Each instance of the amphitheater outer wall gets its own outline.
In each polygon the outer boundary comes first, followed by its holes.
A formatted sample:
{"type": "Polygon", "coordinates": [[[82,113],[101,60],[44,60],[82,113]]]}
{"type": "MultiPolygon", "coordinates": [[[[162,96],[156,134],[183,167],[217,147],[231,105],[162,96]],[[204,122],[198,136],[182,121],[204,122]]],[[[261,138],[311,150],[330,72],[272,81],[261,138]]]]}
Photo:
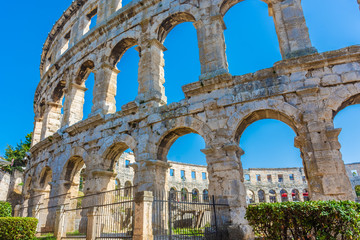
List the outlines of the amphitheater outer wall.
{"type": "Polygon", "coordinates": [[[86,175],[85,194],[107,190],[113,178],[112,169],[117,157],[129,147],[134,153],[136,162],[133,166],[135,172],[134,183],[137,191],[157,191],[163,189],[167,180],[166,172],[169,167],[166,157],[168,150],[177,138],[188,133],[198,133],[204,140],[207,147],[201,151],[206,154],[209,178],[209,194],[220,196],[228,202],[232,210],[228,217],[234,228],[239,230],[244,238],[251,235],[245,219],[246,195],[241,160],[242,150],[239,146],[241,135],[249,124],[262,119],[277,119],[289,125],[296,134],[294,145],[300,149],[309,188],[310,198],[314,200],[339,200],[354,199],[340,151],[338,136],[341,130],[334,128],[333,118],[340,109],[357,102],[360,91],[360,47],[353,46],[330,52],[318,53],[311,43],[302,10],[300,0],[268,1],[269,13],[273,16],[283,58],[271,68],[240,76],[231,76],[228,70],[225,48],[223,15],[236,1],[218,0],[208,1],[186,0],[143,0],[133,1],[122,9],[120,0],[109,0],[93,1],[79,0],[74,2],[55,25],[44,45],[41,64],[41,80],[36,91],[34,101],[35,121],[31,159],[28,163],[24,190],[25,202],[36,202],[39,192],[48,192],[41,182],[44,168],[49,169],[51,188],[50,196],[75,193],[70,188],[77,185],[79,175],[76,171],[86,165],[86,175]],[[182,22],[193,22],[198,35],[201,69],[199,81],[183,86],[185,99],[166,105],[163,53],[167,49],[161,44],[173,27],[182,22]],[[140,55],[138,82],[139,92],[137,97],[116,112],[115,103],[117,69],[116,64],[127,49],[137,44],[140,55]],[[94,98],[92,112],[89,118],[82,120],[82,99],[85,91],[84,82],[91,71],[95,74],[94,98]],[[89,30],[89,16],[95,9],[98,15],[97,26],[89,30]],[[60,103],[65,96],[64,106],[60,103]]]}

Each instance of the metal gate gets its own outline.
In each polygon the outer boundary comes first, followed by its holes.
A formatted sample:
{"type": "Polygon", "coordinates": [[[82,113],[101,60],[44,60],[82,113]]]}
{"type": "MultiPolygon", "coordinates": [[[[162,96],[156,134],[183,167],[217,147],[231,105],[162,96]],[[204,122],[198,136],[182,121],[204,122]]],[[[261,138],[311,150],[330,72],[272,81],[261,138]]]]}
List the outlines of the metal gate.
{"type": "Polygon", "coordinates": [[[206,194],[200,194],[196,192],[189,193],[184,191],[181,192],[171,191],[167,193],[158,193],[154,195],[153,210],[153,229],[154,239],[163,240],[194,239],[199,240],[206,239],[217,240],[226,239],[226,224],[222,215],[222,213],[229,212],[229,208],[228,204],[219,203],[214,196],[210,196],[206,194]]]}

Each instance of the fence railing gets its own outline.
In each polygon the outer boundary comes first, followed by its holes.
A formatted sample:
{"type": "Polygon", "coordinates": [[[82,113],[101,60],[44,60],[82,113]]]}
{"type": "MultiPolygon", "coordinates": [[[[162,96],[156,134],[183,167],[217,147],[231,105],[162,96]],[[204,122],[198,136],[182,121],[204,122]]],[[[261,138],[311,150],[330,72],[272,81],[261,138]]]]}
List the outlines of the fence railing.
{"type": "Polygon", "coordinates": [[[60,235],[62,239],[86,239],[88,235],[91,235],[91,239],[125,239],[132,238],[133,232],[134,199],[133,197],[134,187],[128,187],[119,189],[70,198],[70,194],[65,194],[44,198],[43,195],[38,196],[36,204],[31,205],[27,204],[19,208],[19,214],[22,216],[32,216],[39,219],[37,231],[39,235],[60,235]]]}
{"type": "Polygon", "coordinates": [[[226,224],[223,219],[224,213],[229,211],[229,207],[228,204],[220,203],[214,196],[204,195],[196,193],[189,193],[171,191],[166,193],[155,193],[153,204],[153,229],[154,239],[164,240],[179,239],[222,239],[226,228],[226,224]]]}

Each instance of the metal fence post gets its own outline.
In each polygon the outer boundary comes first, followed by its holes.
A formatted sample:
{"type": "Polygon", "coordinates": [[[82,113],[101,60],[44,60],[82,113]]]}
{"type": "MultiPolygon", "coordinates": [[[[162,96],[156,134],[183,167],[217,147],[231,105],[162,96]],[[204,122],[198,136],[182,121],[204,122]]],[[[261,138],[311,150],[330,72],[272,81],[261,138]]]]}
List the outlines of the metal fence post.
{"type": "Polygon", "coordinates": [[[169,240],[172,240],[172,219],[171,204],[172,196],[171,192],[167,195],[169,195],[168,200],[168,204],[169,220],[168,218],[169,226],[169,240]]]}
{"type": "Polygon", "coordinates": [[[153,193],[148,191],[144,191],[146,192],[137,192],[135,195],[135,213],[134,230],[133,239],[136,240],[151,240],[153,239],[152,220],[152,208],[153,202],[154,196],[153,198],[153,193]]]}

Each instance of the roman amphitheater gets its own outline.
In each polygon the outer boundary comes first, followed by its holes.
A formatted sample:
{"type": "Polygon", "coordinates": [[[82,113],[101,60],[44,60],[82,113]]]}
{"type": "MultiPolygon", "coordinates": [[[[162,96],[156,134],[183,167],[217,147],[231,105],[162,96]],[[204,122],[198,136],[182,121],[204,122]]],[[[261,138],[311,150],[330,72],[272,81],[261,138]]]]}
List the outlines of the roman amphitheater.
{"type": "MultiPolygon", "coordinates": [[[[44,44],[40,65],[41,79],[35,93],[34,104],[35,117],[31,158],[28,162],[23,192],[25,199],[19,214],[38,217],[40,221],[38,228],[39,232],[53,232],[58,239],[72,239],[65,234],[74,231],[73,225],[78,225],[77,231],[84,234],[83,239],[101,239],[119,232],[99,224],[99,216],[108,216],[113,210],[105,210],[99,215],[98,209],[108,203],[107,193],[114,188],[116,163],[123,152],[129,149],[133,152],[135,161],[130,165],[133,170],[133,200],[128,200],[123,203],[134,205],[121,211],[121,223],[132,229],[126,231],[127,237],[135,239],[157,239],[159,226],[171,232],[172,228],[167,229],[167,217],[160,214],[165,208],[152,203],[162,203],[156,197],[156,193],[170,190],[168,182],[172,181],[168,173],[171,164],[167,159],[168,150],[178,138],[190,133],[198,134],[204,139],[206,146],[202,151],[207,159],[208,194],[217,198],[221,218],[230,239],[253,239],[252,231],[244,216],[248,200],[245,177],[241,161],[244,152],[239,146],[240,139],[245,129],[257,120],[266,119],[280,120],[291,127],[296,134],[294,145],[300,149],[304,167],[295,177],[298,181],[306,181],[310,200],[355,199],[342,157],[338,137],[341,130],[334,128],[333,119],[339,111],[350,105],[360,103],[360,46],[351,46],[334,51],[318,53],[310,40],[300,0],[264,0],[274,21],[279,41],[282,60],[275,63],[273,67],[241,76],[233,76],[229,73],[226,52],[224,14],[242,0],[134,0],[122,8],[121,0],[75,0],[55,24],[44,44]],[[197,32],[201,71],[198,81],[181,87],[186,97],[179,102],[167,104],[164,85],[164,42],[169,32],[177,25],[185,22],[192,22],[197,32]],[[122,85],[116,81],[119,70],[115,67],[126,51],[135,45],[139,51],[138,96],[119,110],[115,107],[116,88],[122,85]],[[94,96],[90,117],[83,119],[85,83],[90,73],[95,74],[94,96]],[[70,201],[77,198],[81,183],[85,196],[75,204],[70,201]],[[80,170],[85,169],[83,175],[86,181],[81,181],[80,170]]],[[[202,211],[195,209],[180,213],[182,218],[190,214],[198,215],[202,211]]],[[[265,198],[274,199],[266,191],[265,198]]],[[[301,197],[305,188],[298,189],[301,197]]],[[[115,194],[112,199],[120,199],[115,194]]],[[[292,188],[286,190],[289,195],[292,188]]]]}

